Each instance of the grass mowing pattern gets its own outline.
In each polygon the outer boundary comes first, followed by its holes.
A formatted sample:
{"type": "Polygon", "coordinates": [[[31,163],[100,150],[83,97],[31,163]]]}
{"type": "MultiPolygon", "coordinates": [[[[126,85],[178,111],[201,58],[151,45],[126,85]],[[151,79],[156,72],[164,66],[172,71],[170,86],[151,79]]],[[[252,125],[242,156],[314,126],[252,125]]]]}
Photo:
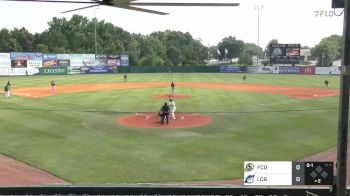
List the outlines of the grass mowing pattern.
{"type": "MultiPolygon", "coordinates": [[[[157,111],[164,100],[155,100],[151,98],[155,94],[170,92],[168,87],[159,88],[118,90],[85,93],[63,94],[41,99],[26,99],[18,97],[1,98],[0,107],[0,151],[32,165],[50,172],[73,183],[115,183],[162,182],[197,180],[214,180],[242,178],[243,160],[297,160],[314,153],[333,147],[336,143],[338,97],[329,97],[310,100],[295,99],[282,95],[263,93],[247,93],[234,91],[203,89],[180,87],[176,88],[177,93],[193,95],[190,99],[176,100],[178,111],[207,113],[214,119],[211,125],[205,127],[185,129],[140,129],[126,127],[116,124],[116,119],[126,113],[157,111]]],[[[58,84],[123,82],[123,75],[110,75],[15,77],[10,78],[13,88],[37,86],[48,86],[52,78],[58,84]]],[[[172,80],[176,82],[206,82],[241,83],[242,74],[129,74],[128,82],[144,82],[159,81],[168,82],[172,80]]],[[[267,75],[247,74],[247,83],[249,83],[325,88],[322,83],[326,79],[330,80],[330,88],[339,87],[339,77],[291,75],[267,75]]],[[[0,84],[4,84],[9,78],[0,78],[0,84]]]]}

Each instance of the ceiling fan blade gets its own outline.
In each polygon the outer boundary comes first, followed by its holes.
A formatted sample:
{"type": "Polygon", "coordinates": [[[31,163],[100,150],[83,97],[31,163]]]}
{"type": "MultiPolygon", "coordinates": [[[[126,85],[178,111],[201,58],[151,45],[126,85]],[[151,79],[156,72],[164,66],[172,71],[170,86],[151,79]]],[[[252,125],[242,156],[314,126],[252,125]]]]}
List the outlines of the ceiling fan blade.
{"type": "Polygon", "coordinates": [[[239,3],[166,3],[148,2],[130,2],[129,5],[138,6],[239,6],[239,3]]]}
{"type": "Polygon", "coordinates": [[[76,3],[83,4],[87,3],[90,4],[95,3],[95,4],[99,2],[89,1],[91,2],[81,1],[67,1],[51,0],[0,0],[0,2],[3,1],[21,2],[40,2],[55,3],[76,3]]]}
{"type": "Polygon", "coordinates": [[[79,8],[66,11],[60,13],[67,13],[75,11],[89,8],[99,6],[98,3],[97,5],[93,5],[79,8]]]}
{"type": "Polygon", "coordinates": [[[170,13],[160,12],[158,11],[145,9],[136,7],[126,6],[112,5],[108,5],[110,6],[117,7],[119,8],[132,10],[137,11],[144,12],[148,13],[162,15],[166,15],[170,13]]]}

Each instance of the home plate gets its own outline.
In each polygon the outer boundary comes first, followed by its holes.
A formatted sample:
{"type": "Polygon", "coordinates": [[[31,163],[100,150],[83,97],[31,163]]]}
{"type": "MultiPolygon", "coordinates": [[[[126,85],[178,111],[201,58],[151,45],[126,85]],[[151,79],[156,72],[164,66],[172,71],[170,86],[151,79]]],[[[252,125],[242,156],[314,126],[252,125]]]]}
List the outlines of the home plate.
{"type": "Polygon", "coordinates": [[[317,97],[319,96],[315,94],[312,96],[317,97]]]}
{"type": "Polygon", "coordinates": [[[24,95],[29,96],[32,94],[27,93],[24,95]]]}

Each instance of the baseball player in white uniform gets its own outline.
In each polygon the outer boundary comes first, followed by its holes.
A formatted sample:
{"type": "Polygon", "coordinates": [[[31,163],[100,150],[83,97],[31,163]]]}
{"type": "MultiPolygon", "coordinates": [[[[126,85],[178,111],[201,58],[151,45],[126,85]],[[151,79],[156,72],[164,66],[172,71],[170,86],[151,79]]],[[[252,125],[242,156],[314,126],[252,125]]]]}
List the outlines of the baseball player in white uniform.
{"type": "Polygon", "coordinates": [[[170,104],[169,102],[170,112],[172,119],[176,120],[174,119],[176,119],[175,115],[176,107],[175,102],[170,98],[169,97],[170,104]]]}

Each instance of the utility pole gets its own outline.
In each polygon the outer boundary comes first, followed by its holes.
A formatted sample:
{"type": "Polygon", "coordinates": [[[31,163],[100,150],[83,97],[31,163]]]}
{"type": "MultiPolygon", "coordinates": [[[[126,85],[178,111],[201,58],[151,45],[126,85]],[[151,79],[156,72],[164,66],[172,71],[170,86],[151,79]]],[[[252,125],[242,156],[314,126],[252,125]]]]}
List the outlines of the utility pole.
{"type": "MultiPolygon", "coordinates": [[[[258,20],[257,29],[258,27],[257,32],[257,45],[259,49],[260,46],[260,42],[259,44],[260,40],[260,9],[264,8],[263,7],[262,5],[258,5],[254,6],[254,9],[258,11],[258,20]]],[[[260,53],[258,48],[257,55],[257,67],[259,64],[259,59],[260,53]]]]}
{"type": "Polygon", "coordinates": [[[338,134],[337,151],[337,161],[336,182],[335,186],[337,196],[346,196],[346,191],[347,155],[348,131],[349,104],[349,94],[350,72],[350,11],[350,0],[344,0],[344,14],[343,37],[343,45],[341,65],[342,71],[340,79],[340,85],[339,108],[338,134]]]}

